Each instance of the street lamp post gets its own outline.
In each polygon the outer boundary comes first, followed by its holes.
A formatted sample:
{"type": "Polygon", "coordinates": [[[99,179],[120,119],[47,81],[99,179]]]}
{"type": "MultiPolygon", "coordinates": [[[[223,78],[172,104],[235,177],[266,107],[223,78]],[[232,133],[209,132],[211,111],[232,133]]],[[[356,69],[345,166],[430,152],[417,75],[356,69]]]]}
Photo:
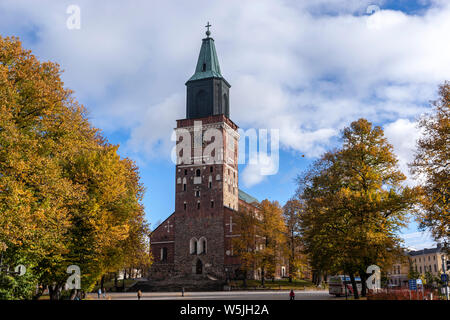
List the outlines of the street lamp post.
{"type": "MultiPolygon", "coordinates": [[[[448,284],[448,280],[446,281],[444,281],[443,286],[444,284],[446,300],[448,301],[449,299],[448,284]]],[[[443,255],[441,256],[442,264],[442,268],[443,274],[446,274],[446,269],[445,256],[443,255]]]]}

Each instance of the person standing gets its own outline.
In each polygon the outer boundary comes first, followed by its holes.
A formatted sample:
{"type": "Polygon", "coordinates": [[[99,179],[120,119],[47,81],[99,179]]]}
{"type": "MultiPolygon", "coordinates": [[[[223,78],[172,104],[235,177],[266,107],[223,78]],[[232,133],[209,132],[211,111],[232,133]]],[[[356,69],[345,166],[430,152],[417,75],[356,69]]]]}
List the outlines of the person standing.
{"type": "Polygon", "coordinates": [[[106,288],[103,288],[103,298],[106,299],[106,288]]]}
{"type": "Polygon", "coordinates": [[[290,293],[289,294],[290,300],[295,300],[295,294],[293,290],[291,289],[290,293]]]}
{"type": "Polygon", "coordinates": [[[141,290],[138,290],[137,293],[138,300],[141,300],[142,294],[141,290]]]}
{"type": "Polygon", "coordinates": [[[99,288],[97,292],[98,294],[98,299],[100,299],[102,291],[100,287],[99,288]]]}

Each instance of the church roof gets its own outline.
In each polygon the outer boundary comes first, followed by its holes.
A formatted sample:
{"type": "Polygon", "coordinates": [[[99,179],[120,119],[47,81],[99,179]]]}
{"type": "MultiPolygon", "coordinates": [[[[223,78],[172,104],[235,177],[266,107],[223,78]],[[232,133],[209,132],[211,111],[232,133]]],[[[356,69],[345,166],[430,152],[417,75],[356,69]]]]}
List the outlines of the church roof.
{"type": "Polygon", "coordinates": [[[252,204],[256,202],[257,203],[259,203],[259,201],[254,197],[248,194],[240,189],[239,188],[238,196],[240,200],[242,200],[247,203],[252,204]]]}
{"type": "Polygon", "coordinates": [[[195,72],[193,76],[187,81],[193,81],[202,79],[213,78],[219,78],[223,79],[220,69],[220,67],[213,38],[209,37],[209,35],[207,32],[207,38],[202,39],[202,43],[195,72]]]}

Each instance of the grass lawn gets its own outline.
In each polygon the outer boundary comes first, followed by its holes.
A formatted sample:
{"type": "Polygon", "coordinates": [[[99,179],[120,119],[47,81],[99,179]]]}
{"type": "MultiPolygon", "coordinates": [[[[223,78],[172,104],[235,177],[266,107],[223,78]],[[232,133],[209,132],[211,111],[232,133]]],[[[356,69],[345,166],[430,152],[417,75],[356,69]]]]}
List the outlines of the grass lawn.
{"type": "MultiPolygon", "coordinates": [[[[290,284],[287,278],[282,280],[274,280],[276,281],[268,280],[265,281],[265,288],[269,289],[282,290],[296,289],[297,290],[307,288],[316,287],[311,281],[307,280],[294,280],[290,284]]],[[[256,288],[260,289],[263,288],[260,280],[247,280],[247,287],[250,289],[256,288]]],[[[244,288],[242,279],[235,281],[231,281],[232,288],[240,289],[244,288]]]]}

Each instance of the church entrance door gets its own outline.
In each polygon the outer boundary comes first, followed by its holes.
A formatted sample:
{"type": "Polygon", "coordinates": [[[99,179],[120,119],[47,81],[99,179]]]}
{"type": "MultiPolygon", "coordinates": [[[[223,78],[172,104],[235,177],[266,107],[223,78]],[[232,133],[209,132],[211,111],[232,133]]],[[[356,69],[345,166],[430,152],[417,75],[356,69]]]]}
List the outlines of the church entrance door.
{"type": "Polygon", "coordinates": [[[196,265],[196,274],[202,274],[203,265],[201,260],[199,259],[198,258],[196,265]]]}

